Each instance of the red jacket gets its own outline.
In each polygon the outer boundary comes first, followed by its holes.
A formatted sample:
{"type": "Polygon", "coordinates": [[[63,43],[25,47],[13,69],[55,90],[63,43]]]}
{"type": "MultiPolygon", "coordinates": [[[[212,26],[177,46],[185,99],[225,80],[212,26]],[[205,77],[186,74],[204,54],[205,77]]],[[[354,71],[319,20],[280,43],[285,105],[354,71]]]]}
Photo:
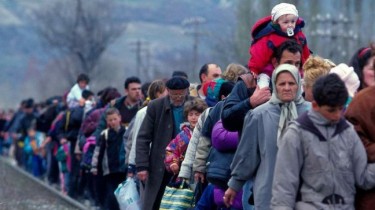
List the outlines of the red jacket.
{"type": "Polygon", "coordinates": [[[297,41],[302,47],[302,65],[310,55],[310,51],[307,44],[306,38],[302,31],[305,24],[302,18],[298,18],[294,32],[294,36],[290,37],[285,33],[277,30],[271,26],[271,16],[267,16],[257,21],[253,27],[251,31],[252,39],[252,43],[249,49],[250,57],[248,64],[251,71],[257,74],[265,73],[271,76],[272,72],[266,72],[265,67],[269,64],[271,64],[271,59],[273,55],[274,49],[281,45],[285,41],[289,39],[293,39],[297,41]]]}

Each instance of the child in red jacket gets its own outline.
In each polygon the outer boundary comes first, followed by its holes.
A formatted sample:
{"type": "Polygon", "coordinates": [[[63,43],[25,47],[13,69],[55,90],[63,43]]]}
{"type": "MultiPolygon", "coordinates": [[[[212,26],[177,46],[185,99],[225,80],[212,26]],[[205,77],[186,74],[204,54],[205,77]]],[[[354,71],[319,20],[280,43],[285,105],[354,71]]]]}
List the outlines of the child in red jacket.
{"type": "Polygon", "coordinates": [[[251,33],[253,40],[250,49],[249,48],[250,58],[248,64],[250,70],[258,76],[258,84],[260,88],[267,86],[269,86],[269,81],[273,71],[273,66],[271,63],[271,59],[275,48],[288,39],[293,39],[302,46],[302,65],[310,55],[310,51],[307,45],[306,38],[302,31],[305,24],[303,19],[299,18],[297,9],[294,5],[286,3],[281,3],[273,7],[271,15],[258,20],[253,27],[251,33]]]}

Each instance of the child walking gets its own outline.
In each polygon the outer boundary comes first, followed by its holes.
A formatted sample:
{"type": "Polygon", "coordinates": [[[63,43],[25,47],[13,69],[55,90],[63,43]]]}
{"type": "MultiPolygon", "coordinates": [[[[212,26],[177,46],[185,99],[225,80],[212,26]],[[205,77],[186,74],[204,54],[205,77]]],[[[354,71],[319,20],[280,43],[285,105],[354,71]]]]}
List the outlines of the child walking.
{"type": "Polygon", "coordinates": [[[66,195],[67,195],[69,188],[69,178],[71,158],[69,153],[70,143],[71,142],[64,142],[64,143],[60,145],[56,153],[56,160],[57,158],[60,173],[59,174],[60,180],[60,184],[61,192],[66,195]]]}
{"type": "Polygon", "coordinates": [[[307,44],[306,38],[302,30],[305,24],[304,20],[298,16],[298,11],[293,4],[281,3],[275,6],[274,6],[271,12],[271,16],[264,17],[256,22],[251,30],[252,42],[249,50],[250,56],[248,63],[249,69],[258,76],[258,84],[260,88],[268,86],[274,68],[271,60],[274,50],[284,42],[289,39],[293,39],[302,46],[302,65],[310,55],[310,51],[307,44]]]}
{"type": "Polygon", "coordinates": [[[194,98],[194,99],[186,102],[184,106],[184,116],[187,121],[181,125],[181,132],[173,139],[171,141],[166,148],[166,156],[164,161],[167,171],[171,172],[176,175],[179,173],[180,169],[181,163],[184,159],[185,153],[189,144],[191,136],[199,117],[203,111],[207,108],[207,104],[203,100],[198,98],[194,98]]]}
{"type": "Polygon", "coordinates": [[[101,166],[102,171],[105,184],[105,209],[111,210],[115,210],[120,209],[114,193],[119,184],[123,182],[126,178],[125,157],[125,152],[123,142],[123,136],[125,132],[125,127],[121,123],[121,116],[119,110],[115,108],[109,108],[105,111],[106,121],[109,128],[106,129],[102,132],[95,148],[94,155],[93,155],[91,172],[95,175],[99,174],[98,173],[98,167],[101,166]]]}
{"type": "Polygon", "coordinates": [[[44,175],[45,169],[45,158],[44,151],[41,147],[42,144],[44,140],[44,135],[40,132],[37,131],[32,127],[28,129],[27,134],[25,141],[24,152],[27,157],[26,169],[36,177],[40,178],[44,175]]]}

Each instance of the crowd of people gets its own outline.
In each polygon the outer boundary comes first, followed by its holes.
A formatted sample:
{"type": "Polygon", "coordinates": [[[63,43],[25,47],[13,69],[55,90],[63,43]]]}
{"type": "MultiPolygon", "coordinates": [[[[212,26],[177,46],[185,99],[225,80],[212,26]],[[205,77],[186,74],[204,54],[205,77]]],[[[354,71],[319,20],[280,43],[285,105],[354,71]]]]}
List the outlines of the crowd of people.
{"type": "Polygon", "coordinates": [[[254,209],[258,210],[279,209],[371,209],[375,204],[375,119],[374,115],[375,77],[375,50],[373,46],[359,48],[347,63],[336,64],[329,59],[312,54],[302,30],[304,22],[293,4],[281,3],[272,8],[271,15],[257,21],[252,30],[252,40],[248,65],[230,63],[224,71],[215,63],[204,64],[199,71],[200,84],[191,83],[186,73],[182,71],[172,72],[171,77],[143,83],[136,77],[128,77],[124,83],[124,96],[115,88],[109,86],[95,94],[89,89],[90,78],[84,74],[78,75],[76,83],[65,95],[52,97],[38,105],[32,98],[22,101],[16,112],[2,112],[0,122],[1,135],[0,153],[14,159],[18,165],[30,173],[56,186],[65,194],[75,199],[88,199],[100,209],[116,210],[120,208],[113,191],[130,176],[138,181],[141,209],[159,209],[167,186],[172,180],[185,180],[195,192],[194,209],[254,209]]]}

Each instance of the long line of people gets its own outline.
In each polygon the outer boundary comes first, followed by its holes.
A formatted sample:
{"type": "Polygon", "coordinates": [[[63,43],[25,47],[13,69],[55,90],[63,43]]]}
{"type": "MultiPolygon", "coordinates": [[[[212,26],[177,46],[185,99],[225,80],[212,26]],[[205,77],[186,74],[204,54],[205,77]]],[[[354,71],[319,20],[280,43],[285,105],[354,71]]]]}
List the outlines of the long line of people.
{"type": "Polygon", "coordinates": [[[270,16],[258,21],[252,30],[253,42],[250,48],[249,68],[235,63],[229,64],[224,72],[216,63],[205,63],[199,71],[200,84],[191,84],[186,73],[177,71],[169,78],[142,84],[138,77],[128,77],[124,83],[124,97],[116,88],[108,87],[98,92],[98,99],[88,86],[90,79],[86,74],[79,75],[75,85],[63,96],[50,98],[42,105],[36,105],[33,99],[23,100],[16,113],[1,113],[0,122],[1,135],[0,154],[10,154],[17,164],[35,176],[46,180],[69,196],[76,199],[88,199],[100,209],[120,209],[114,193],[117,186],[129,177],[137,180],[140,196],[139,209],[159,209],[165,198],[166,189],[174,179],[189,183],[190,188],[195,191],[192,207],[199,209],[370,209],[374,206],[375,168],[373,164],[374,125],[373,102],[375,83],[374,70],[375,50],[372,46],[359,49],[350,60],[349,64],[336,64],[330,60],[310,54],[305,35],[301,31],[304,25],[294,5],[282,3],[274,7],[270,16]]]}

